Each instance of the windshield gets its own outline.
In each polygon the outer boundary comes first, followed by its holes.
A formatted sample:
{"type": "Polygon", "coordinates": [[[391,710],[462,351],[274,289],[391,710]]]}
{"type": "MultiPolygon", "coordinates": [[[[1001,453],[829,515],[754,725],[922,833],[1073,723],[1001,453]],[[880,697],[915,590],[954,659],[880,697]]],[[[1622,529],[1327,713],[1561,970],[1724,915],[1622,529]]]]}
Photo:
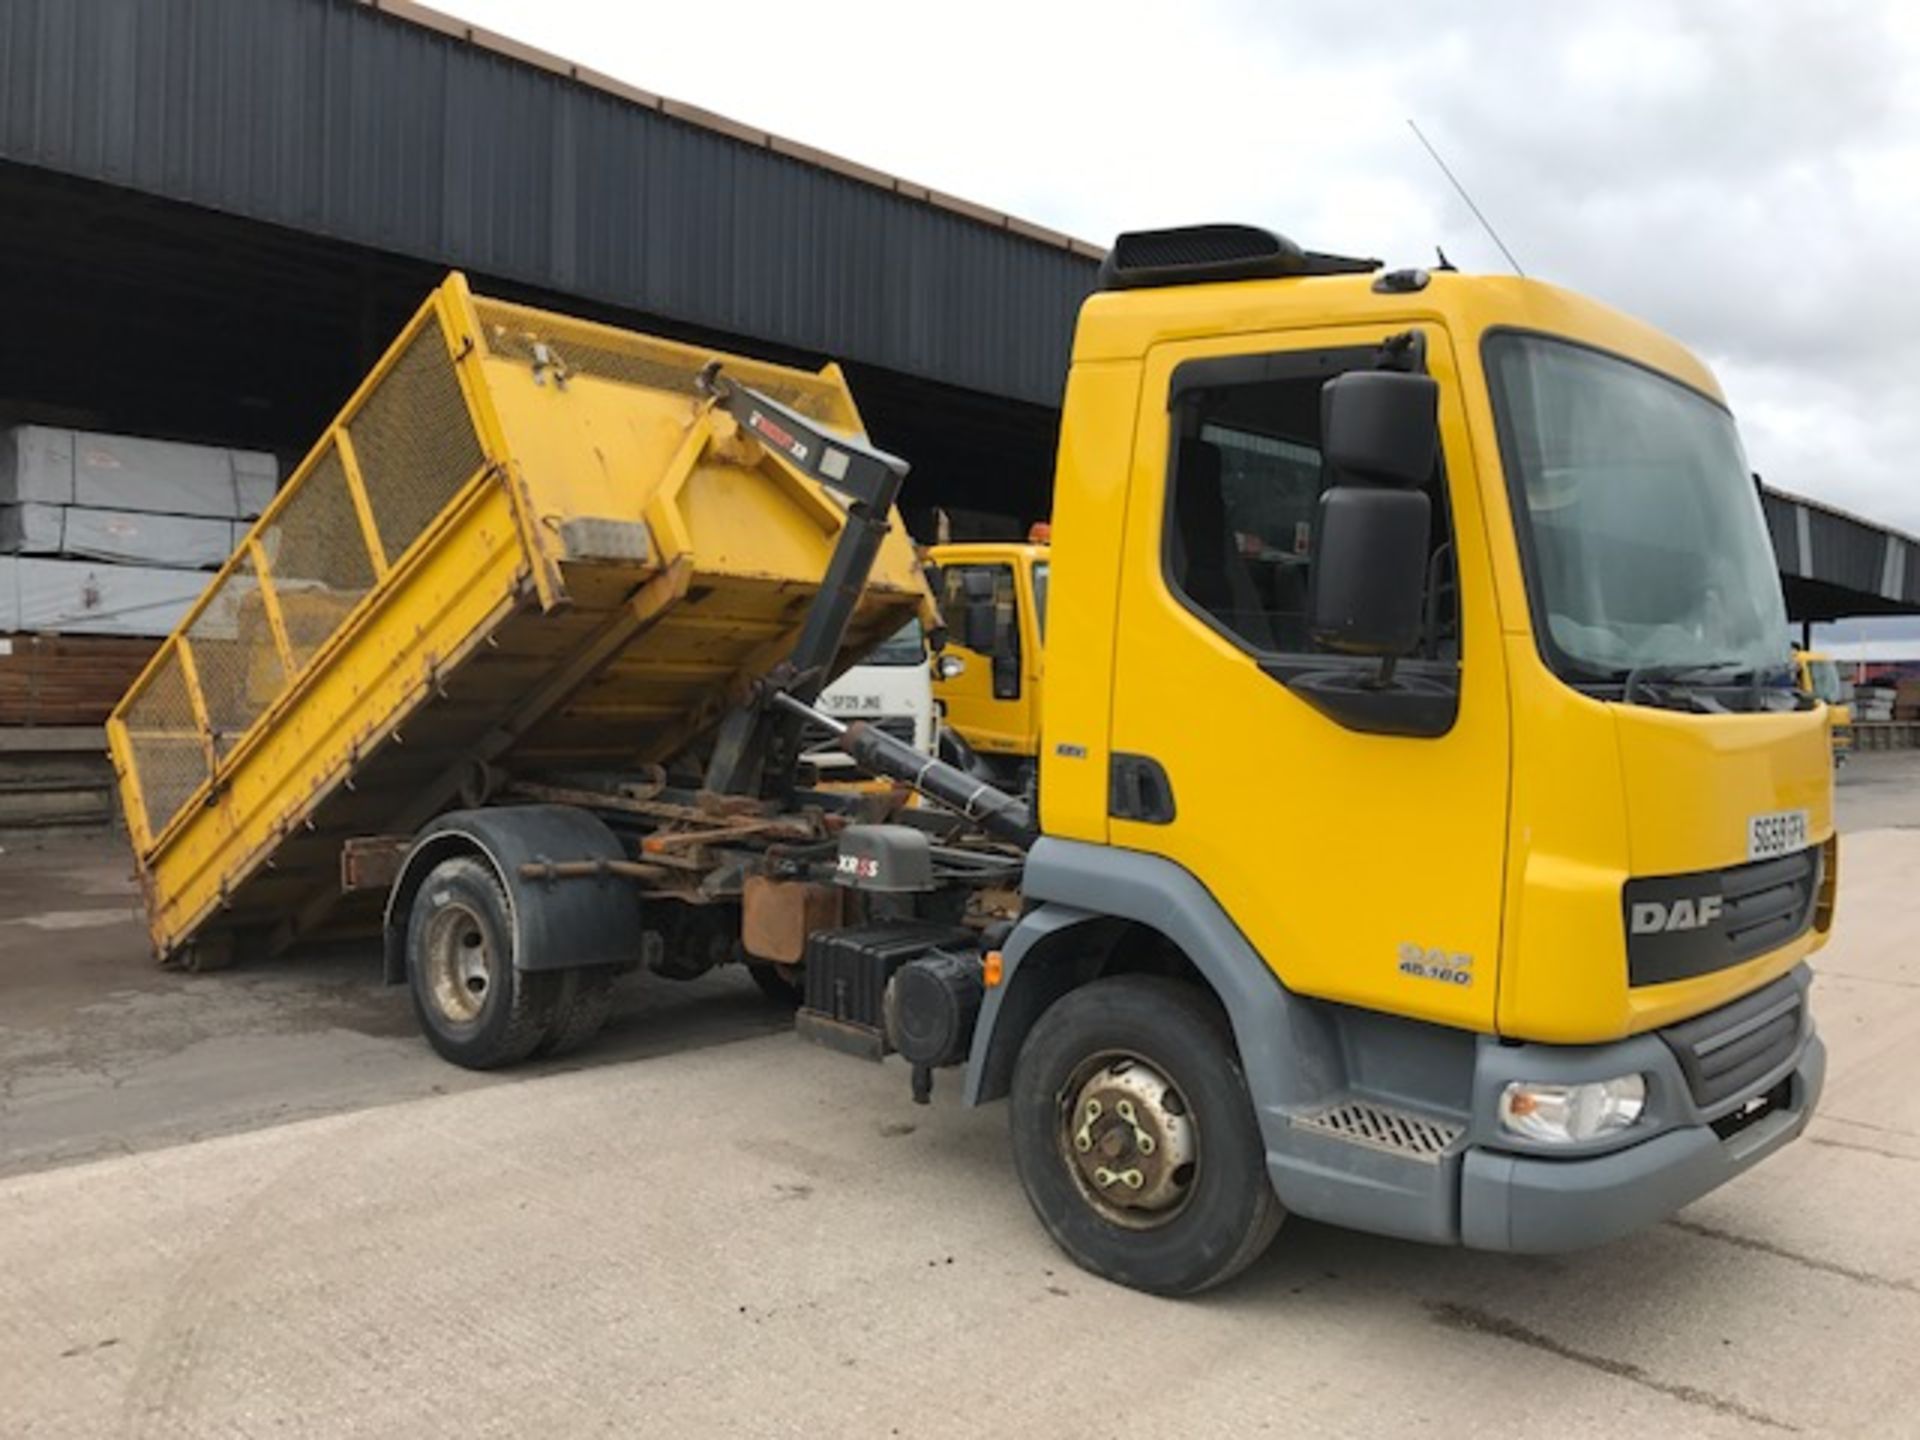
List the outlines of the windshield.
{"type": "Polygon", "coordinates": [[[881,643],[862,660],[862,664],[874,666],[901,666],[918,665],[926,659],[924,642],[919,621],[915,618],[881,643]]]}
{"type": "Polygon", "coordinates": [[[1729,413],[1691,389],[1633,364],[1561,341],[1508,332],[1488,339],[1486,357],[1510,484],[1528,544],[1523,545],[1544,653],[1557,670],[1579,680],[1624,680],[1636,672],[1777,672],[1791,663],[1782,588],[1757,495],[1729,413]]]}
{"type": "Polygon", "coordinates": [[[1034,598],[1036,629],[1038,635],[1044,640],[1046,618],[1049,574],[1050,564],[1046,561],[1035,561],[1031,571],[1031,581],[1034,598]]]}

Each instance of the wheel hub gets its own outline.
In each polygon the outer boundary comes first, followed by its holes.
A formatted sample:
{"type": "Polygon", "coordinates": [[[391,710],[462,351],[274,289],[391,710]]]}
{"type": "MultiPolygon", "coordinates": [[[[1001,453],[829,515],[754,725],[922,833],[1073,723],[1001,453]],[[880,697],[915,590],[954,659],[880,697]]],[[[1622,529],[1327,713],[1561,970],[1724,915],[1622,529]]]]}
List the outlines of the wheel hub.
{"type": "Polygon", "coordinates": [[[1084,1192],[1098,1207],[1123,1224],[1156,1223],[1170,1215],[1191,1191],[1197,1152],[1193,1125],[1183,1098],[1161,1072],[1134,1057],[1103,1057],[1082,1080],[1063,1119],[1064,1151],[1084,1192]]]}
{"type": "Polygon", "coordinates": [[[431,918],[424,945],[429,992],[437,1009],[453,1024],[470,1024],[479,1017],[491,990],[496,959],[479,916],[462,903],[454,902],[443,905],[431,918]]]}

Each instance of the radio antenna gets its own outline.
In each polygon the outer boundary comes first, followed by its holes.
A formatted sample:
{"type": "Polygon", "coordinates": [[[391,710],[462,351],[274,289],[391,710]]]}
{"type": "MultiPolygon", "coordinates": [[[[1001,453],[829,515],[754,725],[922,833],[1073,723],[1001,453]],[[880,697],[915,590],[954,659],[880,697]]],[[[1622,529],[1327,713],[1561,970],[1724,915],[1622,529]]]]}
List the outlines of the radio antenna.
{"type": "Polygon", "coordinates": [[[1516,275],[1525,278],[1524,270],[1487,218],[1475,203],[1471,196],[1412,118],[1405,120],[1416,137],[1506,259],[1516,275]]]}

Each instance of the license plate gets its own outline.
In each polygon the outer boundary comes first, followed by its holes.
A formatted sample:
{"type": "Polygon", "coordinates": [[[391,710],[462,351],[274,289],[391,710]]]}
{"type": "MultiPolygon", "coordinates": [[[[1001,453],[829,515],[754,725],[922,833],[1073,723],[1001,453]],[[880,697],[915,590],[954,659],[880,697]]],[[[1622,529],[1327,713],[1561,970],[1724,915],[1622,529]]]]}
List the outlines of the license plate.
{"type": "Polygon", "coordinates": [[[1749,860],[1759,860],[1792,853],[1805,848],[1808,843],[1808,811],[1792,810],[1752,816],[1749,821],[1749,860]]]}

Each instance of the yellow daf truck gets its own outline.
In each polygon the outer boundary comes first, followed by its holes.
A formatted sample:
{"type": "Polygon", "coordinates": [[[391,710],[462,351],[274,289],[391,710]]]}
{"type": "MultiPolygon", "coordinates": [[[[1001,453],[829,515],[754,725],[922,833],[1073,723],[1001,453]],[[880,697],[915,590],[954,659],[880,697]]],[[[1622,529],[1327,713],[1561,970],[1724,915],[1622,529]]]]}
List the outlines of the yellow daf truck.
{"type": "Polygon", "coordinates": [[[812,703],[835,673],[929,606],[893,505],[908,466],[868,445],[839,372],[804,375],[468,296],[457,277],[422,311],[110,724],[157,949],[232,953],[365,917],[432,1044],[457,1064],[494,1067],[582,1043],[600,1022],[612,976],[637,963],[680,976],[743,959],[795,1001],[802,1035],[871,1060],[897,1053],[923,1100],[943,1067],[962,1069],[966,1104],[1007,1100],[1016,1172],[1043,1226],[1075,1261],[1107,1279],[1165,1295],[1204,1290],[1258,1257],[1290,1213],[1395,1236],[1509,1252],[1603,1243],[1660,1219],[1772,1154],[1804,1129],[1823,1084],[1807,963],[1834,923],[1836,849],[1825,713],[1794,686],[1780,583],[1732,418],[1707,368],[1650,326],[1539,281],[1405,270],[1305,251],[1263,230],[1210,226],[1121,235],[1080,315],[1064,400],[1049,557],[1037,814],[1027,801],[812,703]],[[832,794],[795,783],[801,733],[812,723],[870,770],[922,793],[832,794]]]}

